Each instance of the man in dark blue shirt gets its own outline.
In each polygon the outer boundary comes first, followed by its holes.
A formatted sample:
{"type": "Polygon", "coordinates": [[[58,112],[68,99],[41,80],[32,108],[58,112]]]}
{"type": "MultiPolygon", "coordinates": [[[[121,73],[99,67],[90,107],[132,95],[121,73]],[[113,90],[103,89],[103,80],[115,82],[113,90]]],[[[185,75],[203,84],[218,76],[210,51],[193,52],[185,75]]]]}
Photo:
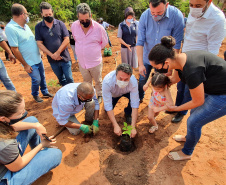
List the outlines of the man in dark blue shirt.
{"type": "Polygon", "coordinates": [[[52,69],[59,80],[60,84],[63,86],[70,83],[73,83],[73,80],[71,68],[71,59],[68,50],[67,46],[69,43],[69,34],[67,29],[64,23],[63,22],[56,19],[54,19],[53,14],[52,6],[48,3],[43,1],[40,5],[41,14],[43,18],[43,21],[37,24],[35,28],[35,36],[38,46],[43,52],[47,54],[47,57],[52,69]]]}

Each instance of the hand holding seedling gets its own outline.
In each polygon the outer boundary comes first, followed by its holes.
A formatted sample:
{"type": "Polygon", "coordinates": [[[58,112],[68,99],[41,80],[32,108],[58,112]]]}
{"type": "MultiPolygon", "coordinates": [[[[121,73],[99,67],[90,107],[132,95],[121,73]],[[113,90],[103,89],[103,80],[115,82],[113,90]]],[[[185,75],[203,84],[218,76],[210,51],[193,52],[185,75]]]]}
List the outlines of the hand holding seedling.
{"type": "Polygon", "coordinates": [[[118,126],[120,125],[115,125],[114,128],[114,133],[119,136],[123,135],[122,134],[122,131],[120,127],[118,126]]]}
{"type": "Polygon", "coordinates": [[[44,139],[43,135],[41,134],[47,134],[46,129],[41,123],[37,122],[35,127],[37,134],[42,138],[40,139],[44,139]]]}
{"type": "Polygon", "coordinates": [[[124,123],[124,127],[122,128],[123,132],[122,134],[127,134],[131,137],[135,137],[136,133],[136,131],[135,127],[130,126],[129,127],[125,121],[124,123]]]}

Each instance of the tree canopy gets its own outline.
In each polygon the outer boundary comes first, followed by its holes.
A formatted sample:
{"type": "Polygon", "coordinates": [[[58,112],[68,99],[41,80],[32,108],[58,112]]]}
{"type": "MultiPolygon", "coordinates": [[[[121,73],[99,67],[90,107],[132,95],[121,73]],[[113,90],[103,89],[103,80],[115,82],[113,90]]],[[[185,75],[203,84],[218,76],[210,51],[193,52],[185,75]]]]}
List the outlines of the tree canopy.
{"type": "MultiPolygon", "coordinates": [[[[52,5],[54,12],[54,16],[58,19],[64,21],[64,22],[73,21],[77,19],[76,10],[76,6],[80,3],[86,3],[90,6],[92,13],[94,19],[101,17],[106,21],[116,26],[124,19],[124,11],[126,7],[131,6],[134,10],[137,19],[139,20],[140,15],[149,7],[149,0],[118,0],[45,0],[52,5]]],[[[20,3],[26,7],[27,11],[31,13],[30,19],[35,20],[41,19],[41,16],[39,6],[43,0],[1,0],[3,1],[1,5],[0,14],[0,20],[7,22],[11,19],[11,8],[12,4],[16,3],[20,3]]],[[[189,10],[189,0],[169,0],[169,3],[179,8],[183,12],[187,15],[189,10]]]]}

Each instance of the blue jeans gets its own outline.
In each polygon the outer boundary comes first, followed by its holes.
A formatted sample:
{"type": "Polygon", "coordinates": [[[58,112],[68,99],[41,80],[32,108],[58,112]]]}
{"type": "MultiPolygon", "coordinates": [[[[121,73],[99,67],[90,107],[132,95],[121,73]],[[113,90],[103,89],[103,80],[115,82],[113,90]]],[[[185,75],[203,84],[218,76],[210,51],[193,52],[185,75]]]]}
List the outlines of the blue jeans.
{"type": "Polygon", "coordinates": [[[70,83],[73,83],[74,81],[72,75],[71,65],[71,61],[67,61],[69,62],[53,62],[55,63],[51,62],[50,64],[53,71],[57,77],[61,85],[64,86],[70,83]]]}
{"type": "Polygon", "coordinates": [[[226,95],[206,95],[205,99],[205,103],[201,106],[191,110],[190,115],[190,116],[187,121],[187,130],[186,141],[183,149],[181,150],[187,155],[191,155],[193,152],[195,147],[199,140],[201,136],[201,131],[203,126],[208,123],[217,119],[225,115],[226,115],[226,95]]]}
{"type": "Polygon", "coordinates": [[[150,73],[152,69],[152,66],[148,64],[144,64],[144,65],[146,69],[146,73],[144,78],[142,75],[140,75],[139,80],[138,88],[139,92],[139,96],[140,100],[143,100],[145,92],[144,94],[144,92],[143,87],[147,81],[149,77],[150,73]]]}
{"type": "MultiPolygon", "coordinates": [[[[180,82],[177,83],[177,93],[176,102],[176,106],[179,106],[188,102],[191,101],[191,97],[190,92],[188,86],[184,83],[180,81],[180,82]]],[[[189,110],[185,110],[180,112],[182,115],[186,115],[188,111],[189,110]]]]}
{"type": "Polygon", "coordinates": [[[108,33],[106,29],[106,32],[108,39],[109,46],[112,47],[112,46],[108,33]]]}
{"type": "Polygon", "coordinates": [[[45,72],[42,60],[39,64],[36,64],[31,66],[33,70],[32,71],[31,73],[28,73],[31,78],[32,83],[31,90],[32,88],[32,93],[30,93],[34,96],[38,96],[39,94],[39,87],[40,85],[40,89],[43,95],[47,94],[48,92],[48,91],[45,78],[45,72]]]}
{"type": "MultiPolygon", "coordinates": [[[[8,170],[0,182],[0,185],[6,185],[8,182],[8,185],[12,184],[21,185],[25,185],[33,183],[33,182],[46,173],[60,164],[62,156],[62,152],[58,149],[50,148],[45,148],[37,153],[33,159],[22,169],[21,170],[16,172],[12,172],[8,170]]],[[[29,144],[32,149],[37,146],[40,142],[40,138],[38,134],[36,133],[35,129],[28,129],[30,130],[25,130],[20,132],[16,139],[21,146],[20,152],[21,156],[22,156],[28,144],[29,144]]],[[[31,116],[22,121],[27,122],[29,122],[34,123],[39,121],[35,118],[36,117],[31,116]]]]}
{"type": "Polygon", "coordinates": [[[130,98],[130,93],[126,93],[128,94],[123,94],[122,96],[114,98],[113,96],[112,98],[113,110],[118,101],[121,97],[125,97],[129,99],[129,102],[127,106],[124,110],[125,114],[129,116],[132,114],[132,110],[130,98]]]}
{"type": "Polygon", "coordinates": [[[3,83],[7,90],[11,90],[16,91],[15,88],[15,87],[12,82],[10,78],[9,77],[4,64],[2,60],[0,58],[0,79],[3,83]]]}

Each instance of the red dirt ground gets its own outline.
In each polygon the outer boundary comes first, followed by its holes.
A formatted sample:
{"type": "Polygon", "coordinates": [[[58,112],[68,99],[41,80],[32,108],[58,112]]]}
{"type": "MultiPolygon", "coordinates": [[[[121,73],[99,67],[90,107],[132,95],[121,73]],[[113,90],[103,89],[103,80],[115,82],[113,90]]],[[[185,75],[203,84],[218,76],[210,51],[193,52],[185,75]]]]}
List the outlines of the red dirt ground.
{"type": "MultiPolygon", "coordinates": [[[[147,132],[150,126],[147,116],[147,107],[150,96],[150,88],[146,93],[144,101],[139,108],[139,114],[137,122],[137,128],[138,134],[135,141],[137,148],[133,153],[125,153],[119,152],[116,148],[116,144],[118,139],[113,133],[113,128],[110,121],[103,108],[103,104],[101,104],[100,117],[100,131],[98,135],[92,138],[87,142],[83,133],[77,136],[70,135],[68,131],[64,130],[57,138],[57,146],[63,152],[63,156],[61,164],[50,172],[43,176],[33,184],[40,185],[46,184],[51,185],[65,184],[70,185],[155,185],[163,184],[172,185],[178,184],[181,185],[189,185],[193,184],[198,185],[221,185],[225,184],[226,170],[226,144],[225,140],[226,124],[226,117],[223,117],[205,126],[202,131],[202,137],[196,147],[191,160],[178,162],[172,161],[167,157],[168,151],[181,149],[184,145],[176,142],[171,138],[176,134],[186,134],[186,122],[188,114],[180,124],[172,124],[170,121],[173,115],[168,115],[163,112],[156,118],[159,125],[159,130],[152,135],[147,132]]],[[[17,91],[21,93],[24,97],[29,116],[36,116],[39,120],[47,129],[49,135],[53,135],[59,128],[55,119],[52,115],[51,99],[45,99],[44,102],[39,104],[34,101],[31,95],[31,82],[30,78],[18,61],[14,66],[8,61],[4,61],[6,67],[9,75],[15,86],[17,91]]],[[[109,33],[113,46],[113,56],[103,58],[103,77],[117,66],[120,62],[120,46],[117,40],[117,29],[109,33]]],[[[127,100],[122,98],[119,102],[114,110],[117,119],[119,123],[123,123],[124,119],[124,110],[127,100]]],[[[53,80],[57,80],[46,58],[44,58],[44,63],[47,83],[53,80]]],[[[73,58],[73,63],[72,67],[74,82],[83,82],[83,80],[77,65],[73,58]]],[[[219,56],[223,58],[223,53],[226,49],[226,40],[224,40],[219,56]]],[[[59,87],[53,86],[48,86],[50,93],[56,93],[59,87]]],[[[176,85],[171,87],[172,95],[175,101],[176,91],[176,85]]],[[[133,70],[137,78],[138,78],[138,70],[133,70]]],[[[84,116],[80,116],[79,121],[84,120],[84,116]]],[[[0,89],[6,89],[1,83],[0,89]]],[[[4,59],[3,52],[0,57],[4,59]]]]}

